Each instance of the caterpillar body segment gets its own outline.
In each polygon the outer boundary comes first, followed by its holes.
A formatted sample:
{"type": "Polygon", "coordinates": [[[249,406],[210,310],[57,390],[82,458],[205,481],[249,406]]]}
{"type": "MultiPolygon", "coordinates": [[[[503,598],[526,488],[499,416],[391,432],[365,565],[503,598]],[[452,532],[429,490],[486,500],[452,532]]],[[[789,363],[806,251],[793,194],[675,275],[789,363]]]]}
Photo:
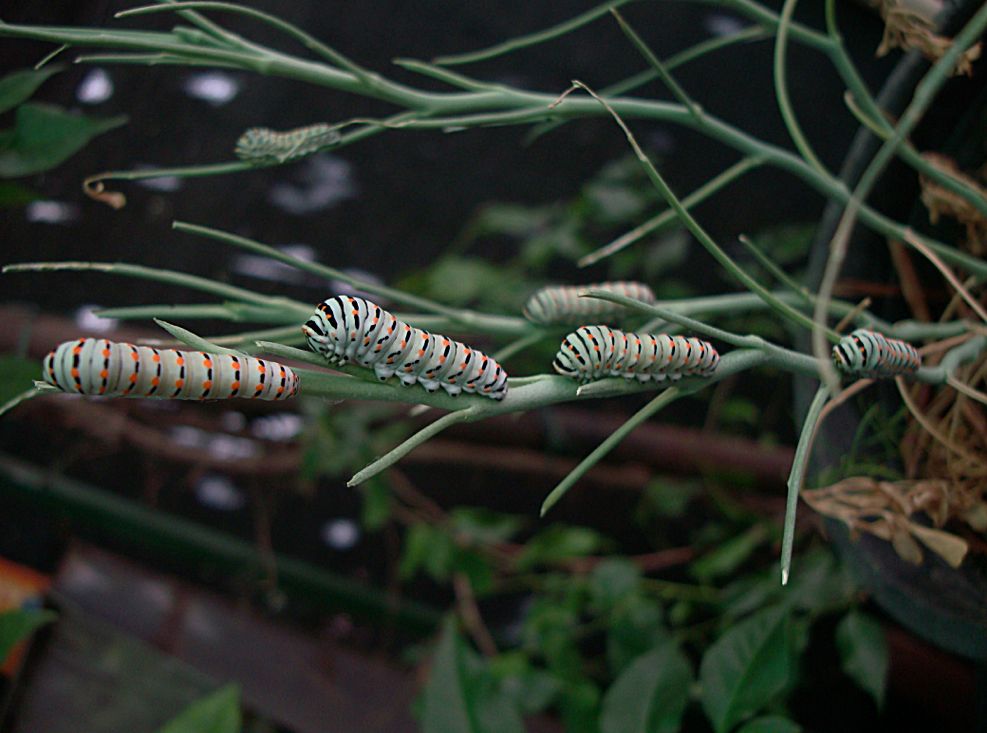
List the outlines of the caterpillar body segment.
{"type": "Polygon", "coordinates": [[[381,381],[396,375],[403,385],[419,384],[430,393],[442,389],[454,396],[462,392],[473,393],[499,400],[507,394],[507,374],[495,360],[478,350],[440,334],[436,334],[406,324],[373,302],[358,297],[339,295],[328,299],[317,306],[314,314],[302,327],[311,349],[325,357],[330,364],[352,363],[373,370],[381,381]]]}
{"type": "Polygon", "coordinates": [[[83,338],[62,343],[45,357],[43,364],[43,380],[65,392],[92,395],[194,400],[209,400],[239,398],[270,400],[287,399],[297,394],[299,383],[297,375],[288,367],[276,362],[251,357],[209,353],[193,350],[161,349],[93,338],[83,338]]]}
{"type": "Polygon", "coordinates": [[[677,380],[685,376],[711,377],[719,361],[719,354],[711,344],[698,338],[664,334],[640,334],[620,331],[603,325],[581,326],[565,337],[552,365],[556,372],[584,383],[612,376],[635,379],[643,383],[648,381],[677,380]]]}
{"type": "Polygon", "coordinates": [[[873,378],[887,377],[913,373],[921,367],[921,357],[915,347],[905,341],[889,338],[877,332],[866,329],[857,329],[844,337],[833,347],[832,358],[838,369],[844,373],[860,377],[873,378]]]}
{"type": "Polygon", "coordinates": [[[642,283],[630,281],[615,281],[576,286],[552,286],[543,288],[535,292],[528,300],[523,310],[524,317],[533,323],[544,325],[574,324],[591,320],[607,320],[627,314],[627,309],[621,305],[595,298],[581,297],[587,290],[599,290],[621,295],[650,304],[656,302],[656,297],[650,288],[642,283]]]}

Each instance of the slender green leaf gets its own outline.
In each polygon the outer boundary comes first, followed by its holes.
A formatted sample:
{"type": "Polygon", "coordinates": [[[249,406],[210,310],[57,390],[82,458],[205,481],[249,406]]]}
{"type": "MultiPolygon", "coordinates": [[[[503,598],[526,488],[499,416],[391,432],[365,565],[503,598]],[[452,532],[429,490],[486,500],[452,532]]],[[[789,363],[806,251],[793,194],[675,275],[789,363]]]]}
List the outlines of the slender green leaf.
{"type": "Polygon", "coordinates": [[[637,658],[615,681],[604,696],[600,721],[601,733],[673,733],[679,730],[683,713],[689,700],[689,690],[692,683],[692,669],[688,660],[673,642],[668,642],[637,658]]]}
{"type": "Polygon", "coordinates": [[[4,662],[15,645],[23,639],[27,638],[33,631],[45,624],[55,620],[58,616],[54,612],[46,610],[22,609],[17,608],[0,613],[0,665],[4,662]]]}
{"type": "Polygon", "coordinates": [[[432,662],[430,676],[424,692],[424,704],[422,726],[424,733],[474,733],[480,730],[475,710],[475,700],[470,698],[462,657],[462,644],[456,631],[454,619],[450,617],[445,623],[432,662]]]}
{"type": "Polygon", "coordinates": [[[763,610],[742,621],[722,635],[704,654],[700,669],[703,707],[716,733],[725,733],[749,716],[760,710],[789,685],[795,673],[788,609],[775,607],[763,610]]]}
{"type": "Polygon", "coordinates": [[[668,639],[669,633],[663,621],[662,607],[652,599],[637,595],[629,598],[611,612],[607,637],[607,659],[612,674],[618,674],[634,659],[668,639]]]}
{"type": "Polygon", "coordinates": [[[754,524],[746,531],[730,539],[692,563],[690,570],[700,580],[707,581],[734,573],[743,562],[747,560],[757,547],[767,540],[769,534],[764,524],[754,524]]]}
{"type": "Polygon", "coordinates": [[[240,698],[240,690],[238,685],[231,683],[200,699],[190,705],[181,713],[159,729],[158,733],[240,733],[241,725],[240,698]]]}
{"type": "Polygon", "coordinates": [[[0,113],[6,112],[30,98],[39,86],[51,76],[62,70],[62,66],[48,66],[41,69],[24,69],[13,72],[0,79],[0,113]]]}
{"type": "Polygon", "coordinates": [[[836,628],[836,641],[844,672],[875,699],[876,704],[881,707],[883,703],[889,662],[886,635],[880,623],[870,616],[858,610],[852,610],[845,615],[836,628]]]}
{"type": "Polygon", "coordinates": [[[16,177],[29,175],[54,168],[86,145],[92,138],[122,125],[127,121],[125,116],[101,119],[70,113],[58,106],[29,102],[17,108],[14,129],[1,132],[2,144],[0,151],[0,177],[16,177]]]}
{"type": "Polygon", "coordinates": [[[801,726],[790,720],[779,716],[764,716],[750,721],[740,728],[736,733],[800,733],[802,730],[801,726]]]}
{"type": "Polygon", "coordinates": [[[473,541],[481,543],[495,543],[509,540],[521,527],[522,519],[516,515],[506,514],[480,507],[457,507],[450,511],[449,519],[452,527],[455,532],[473,541]]]}

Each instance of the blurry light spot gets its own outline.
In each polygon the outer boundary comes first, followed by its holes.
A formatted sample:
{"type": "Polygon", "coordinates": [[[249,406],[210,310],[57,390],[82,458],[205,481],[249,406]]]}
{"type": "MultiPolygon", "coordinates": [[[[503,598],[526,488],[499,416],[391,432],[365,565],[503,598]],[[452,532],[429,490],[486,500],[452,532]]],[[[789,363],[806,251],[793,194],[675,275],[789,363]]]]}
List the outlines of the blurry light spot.
{"type": "MultiPolygon", "coordinates": [[[[298,284],[309,283],[314,285],[324,283],[323,279],[313,274],[304,272],[290,265],[257,255],[241,254],[235,257],[232,267],[233,271],[241,274],[261,279],[298,284]]],[[[307,262],[312,262],[316,259],[314,250],[310,245],[302,244],[290,244],[277,247],[283,253],[307,262]]]]}
{"type": "Polygon", "coordinates": [[[201,430],[191,426],[177,425],[171,427],[169,434],[172,442],[181,447],[197,448],[201,446],[208,434],[201,430]]]}
{"type": "Polygon", "coordinates": [[[114,87],[112,80],[106,71],[100,68],[94,68],[82,79],[76,92],[77,98],[80,102],[87,104],[98,104],[106,101],[113,95],[114,87]]]}
{"type": "Polygon", "coordinates": [[[352,169],[348,162],[325,154],[319,154],[308,159],[300,171],[299,184],[280,182],[273,185],[270,190],[268,196],[270,203],[291,214],[304,215],[327,208],[356,195],[356,188],[352,180],[352,169]]]}
{"type": "Polygon", "coordinates": [[[675,150],[676,145],[674,136],[670,131],[662,129],[653,129],[650,133],[646,133],[645,139],[648,149],[656,153],[667,154],[675,150]]]}
{"type": "Polygon", "coordinates": [[[704,26],[707,31],[713,35],[722,37],[735,34],[744,29],[745,25],[741,20],[733,16],[719,13],[711,13],[704,18],[704,26]]]}
{"type": "Polygon", "coordinates": [[[190,96],[207,102],[215,106],[220,106],[227,103],[236,97],[240,89],[240,83],[230,75],[219,71],[193,74],[186,79],[184,85],[184,91],[190,96]]]}
{"type": "Polygon", "coordinates": [[[208,452],[217,459],[230,461],[253,457],[257,452],[257,446],[250,439],[222,434],[218,434],[210,437],[207,447],[208,452]]]}
{"type": "Polygon", "coordinates": [[[97,332],[106,332],[115,329],[119,323],[117,319],[98,317],[94,312],[102,307],[98,305],[87,304],[83,305],[76,309],[73,318],[76,326],[82,330],[90,333],[97,332]]]}
{"type": "Polygon", "coordinates": [[[25,216],[27,221],[35,223],[64,224],[76,221],[79,217],[79,207],[74,204],[48,200],[31,201],[25,208],[25,216]]]}
{"type": "MultiPolygon", "coordinates": [[[[389,300],[385,297],[379,294],[366,292],[344,282],[339,280],[330,280],[329,292],[343,292],[353,296],[366,298],[371,300],[375,303],[384,306],[389,305],[389,300]]],[[[376,274],[356,268],[344,268],[343,270],[346,274],[372,284],[379,285],[384,285],[384,281],[376,274]]]]}
{"type": "Polygon", "coordinates": [[[223,429],[232,432],[240,431],[246,426],[247,420],[243,413],[230,410],[226,410],[221,416],[221,424],[223,429]]]}
{"type": "Polygon", "coordinates": [[[250,429],[251,434],[256,438],[273,441],[289,441],[301,433],[303,428],[303,421],[300,416],[289,413],[265,416],[252,421],[250,429]]]}
{"type": "Polygon", "coordinates": [[[329,547],[338,550],[348,550],[356,544],[360,536],[360,530],[356,522],[347,518],[338,518],[328,521],[323,525],[321,533],[322,539],[329,547]]]}
{"type": "Polygon", "coordinates": [[[183,185],[183,181],[179,178],[175,176],[160,176],[162,177],[150,178],[137,181],[138,184],[147,189],[163,192],[173,192],[179,190],[183,185]]]}
{"type": "Polygon", "coordinates": [[[216,474],[206,474],[195,485],[195,494],[200,503],[210,508],[222,511],[235,511],[243,508],[246,502],[244,495],[227,477],[216,474]]]}

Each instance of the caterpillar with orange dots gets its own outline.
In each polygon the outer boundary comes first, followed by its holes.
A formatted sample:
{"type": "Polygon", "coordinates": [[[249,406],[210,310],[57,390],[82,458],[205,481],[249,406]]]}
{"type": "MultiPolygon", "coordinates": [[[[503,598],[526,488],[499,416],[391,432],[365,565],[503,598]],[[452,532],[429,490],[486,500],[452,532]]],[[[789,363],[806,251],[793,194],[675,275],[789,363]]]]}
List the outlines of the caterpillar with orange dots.
{"type": "Polygon", "coordinates": [[[276,362],[245,356],[210,353],[192,350],[161,349],[93,338],[81,338],[62,343],[43,360],[43,377],[45,382],[65,392],[88,395],[194,400],[214,400],[236,398],[257,399],[270,401],[288,399],[298,393],[299,377],[288,367],[276,362]]]}
{"type": "Polygon", "coordinates": [[[314,314],[302,327],[311,349],[325,358],[331,364],[353,363],[373,370],[381,381],[397,375],[403,385],[419,384],[431,393],[441,389],[454,396],[462,392],[473,393],[497,400],[503,399],[508,392],[507,374],[497,361],[480,351],[445,336],[408,325],[373,302],[355,296],[337,295],[319,304],[314,314]]]}
{"type": "Polygon", "coordinates": [[[832,359],[841,372],[855,376],[872,378],[887,377],[913,373],[921,367],[921,357],[915,347],[905,341],[889,338],[877,332],[866,329],[857,329],[844,337],[832,348],[832,359]]]}
{"type": "Polygon", "coordinates": [[[575,286],[550,286],[542,288],[531,295],[523,309],[523,315],[527,320],[540,325],[574,324],[588,320],[606,320],[628,314],[628,309],[621,305],[597,298],[582,297],[581,294],[589,290],[598,290],[628,297],[650,304],[656,303],[656,298],[651,288],[642,283],[631,281],[614,281],[575,286]]]}
{"type": "Polygon", "coordinates": [[[708,377],[714,373],[720,358],[715,348],[709,343],[698,338],[664,334],[639,334],[620,331],[603,325],[581,326],[565,337],[552,365],[557,373],[585,383],[611,376],[636,379],[640,382],[674,380],[689,376],[708,377]]]}

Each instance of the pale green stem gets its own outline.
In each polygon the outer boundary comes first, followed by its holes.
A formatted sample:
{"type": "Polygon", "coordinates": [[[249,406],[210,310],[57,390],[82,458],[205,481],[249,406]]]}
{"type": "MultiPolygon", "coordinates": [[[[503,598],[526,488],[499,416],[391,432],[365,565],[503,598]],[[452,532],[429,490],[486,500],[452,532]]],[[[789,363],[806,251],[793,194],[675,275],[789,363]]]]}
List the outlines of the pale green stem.
{"type": "MultiPolygon", "coordinates": [[[[948,78],[960,56],[980,35],[987,26],[987,5],[983,5],[954,39],[951,46],[918,83],[914,95],[895,128],[894,134],[884,142],[861,176],[847,204],[830,244],[830,251],[819,289],[814,318],[816,326],[813,330],[812,341],[814,354],[822,356],[826,351],[823,328],[829,300],[845,258],[851,231],[867,197],[892,156],[925,113],[938,91],[948,78]]],[[[822,377],[831,390],[838,385],[838,378],[831,364],[824,362],[822,377]]]]}
{"type": "Polygon", "coordinates": [[[40,390],[35,387],[32,387],[22,392],[0,405],[0,418],[23,402],[42,394],[40,390]]]}
{"type": "Polygon", "coordinates": [[[776,37],[773,70],[775,92],[782,119],[796,148],[809,165],[822,175],[830,175],[815,154],[807,140],[796,118],[788,93],[786,74],[786,57],[789,28],[797,0],[785,0],[780,18],[776,37]]]}
{"type": "Polygon", "coordinates": [[[155,305],[136,306],[100,309],[93,312],[99,317],[126,320],[144,319],[158,317],[177,319],[218,319],[239,322],[272,323],[283,324],[287,323],[300,324],[311,314],[312,308],[308,307],[302,308],[279,309],[274,307],[231,302],[221,304],[155,305]]]}
{"type": "Polygon", "coordinates": [[[741,235],[737,238],[758,261],[773,277],[788,288],[794,293],[805,303],[811,305],[813,300],[805,288],[797,283],[779,266],[764,253],[761,250],[750,238],[744,235],[741,235]]]}
{"type": "Polygon", "coordinates": [[[224,284],[205,278],[174,271],[124,263],[72,262],[38,262],[10,264],[3,267],[2,273],[21,272],[81,271],[91,271],[177,285],[231,299],[238,300],[257,305],[296,309],[300,308],[309,309],[305,304],[284,297],[263,295],[246,289],[224,284]]]}
{"type": "Polygon", "coordinates": [[[700,126],[702,124],[703,113],[700,108],[671,75],[662,63],[618,11],[615,6],[610,11],[624,34],[652,67],[656,73],[678,102],[686,108],[700,126]]]}
{"type": "Polygon", "coordinates": [[[799,495],[811,454],[812,443],[821,412],[829,398],[830,393],[825,385],[821,385],[809,407],[800,434],[787,484],[788,488],[781,553],[781,584],[786,585],[789,580],[794,539],[796,516],[799,495]]]}
{"type": "Polygon", "coordinates": [[[546,334],[540,331],[535,331],[514,341],[493,354],[493,358],[499,362],[506,360],[530,346],[540,341],[546,334]]]}
{"type": "MultiPolygon", "coordinates": [[[[618,252],[644,237],[660,230],[677,219],[677,213],[671,207],[622,235],[608,244],[579,259],[577,263],[578,267],[586,267],[618,252]]],[[[747,157],[742,159],[705,183],[682,200],[682,206],[688,209],[709,198],[735,180],[764,163],[764,159],[747,157]]]]}
{"type": "Polygon", "coordinates": [[[390,467],[415,448],[448,427],[469,420],[476,410],[471,406],[447,414],[434,421],[413,435],[396,447],[355,474],[346,484],[351,487],[358,485],[369,479],[390,467]]]}
{"type": "Polygon", "coordinates": [[[213,343],[181,327],[156,318],[154,322],[163,329],[179,341],[188,345],[197,350],[205,352],[230,355],[235,356],[245,356],[247,355],[243,352],[223,347],[213,343]]]}
{"type": "Polygon", "coordinates": [[[680,218],[686,227],[718,262],[747,288],[761,297],[780,315],[806,328],[813,328],[812,320],[777,298],[750,276],[725,253],[705,231],[682,204],[637,143],[636,139],[621,117],[609,104],[580,82],[574,82],[575,86],[582,88],[607,109],[621,128],[653,184],[680,218]]]}
{"type": "Polygon", "coordinates": [[[540,509],[540,516],[544,517],[547,512],[568,492],[570,488],[637,427],[649,419],[666,406],[681,396],[681,390],[675,386],[670,386],[662,392],[615,430],[589,454],[560,482],[552,490],[545,498],[540,509]]]}

